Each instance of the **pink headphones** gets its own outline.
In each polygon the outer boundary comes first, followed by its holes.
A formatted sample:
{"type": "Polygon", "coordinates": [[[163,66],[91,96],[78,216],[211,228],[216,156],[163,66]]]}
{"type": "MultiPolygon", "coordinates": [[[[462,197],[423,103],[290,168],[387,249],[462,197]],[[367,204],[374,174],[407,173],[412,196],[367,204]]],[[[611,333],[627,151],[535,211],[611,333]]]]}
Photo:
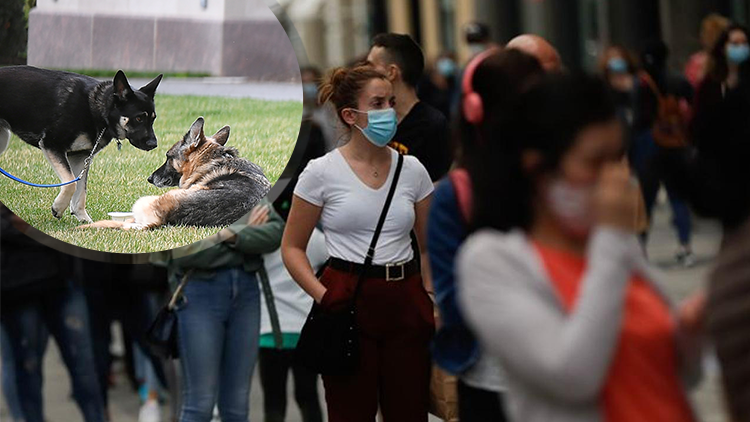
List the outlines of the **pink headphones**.
{"type": "Polygon", "coordinates": [[[463,75],[462,84],[462,88],[463,98],[462,102],[464,118],[471,124],[477,124],[481,122],[484,116],[482,100],[481,96],[472,89],[473,76],[477,68],[486,58],[499,51],[498,47],[492,47],[476,55],[467,65],[463,75]]]}

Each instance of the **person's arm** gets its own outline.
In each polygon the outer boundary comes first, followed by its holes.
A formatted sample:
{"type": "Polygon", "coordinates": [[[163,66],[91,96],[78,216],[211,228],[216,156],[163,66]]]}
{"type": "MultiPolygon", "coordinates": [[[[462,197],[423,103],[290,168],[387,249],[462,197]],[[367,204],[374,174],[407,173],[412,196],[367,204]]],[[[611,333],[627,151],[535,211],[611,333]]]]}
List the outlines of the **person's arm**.
{"type": "Polygon", "coordinates": [[[432,193],[425,198],[415,204],[415,219],[414,228],[420,252],[422,279],[425,289],[432,297],[434,302],[434,293],[430,268],[427,241],[427,223],[432,195],[432,193]]]}
{"type": "Polygon", "coordinates": [[[575,308],[567,314],[556,303],[557,299],[532,248],[523,234],[506,235],[484,232],[469,238],[459,253],[457,286],[459,303],[468,322],[489,355],[499,357],[508,371],[528,386],[547,395],[552,399],[573,403],[587,403],[595,400],[600,394],[619,336],[623,315],[624,293],[638,248],[635,236],[616,229],[598,228],[589,243],[588,268],[584,275],[575,308]]]}
{"type": "Polygon", "coordinates": [[[439,307],[442,322],[448,325],[463,325],[463,319],[460,314],[456,300],[455,275],[455,260],[460,245],[465,239],[466,234],[461,215],[458,208],[451,180],[445,178],[436,186],[431,203],[427,226],[427,246],[436,305],[439,307]]]}
{"type": "Polygon", "coordinates": [[[269,203],[261,203],[252,210],[250,214],[248,223],[236,233],[236,237],[229,244],[236,249],[246,254],[264,254],[272,252],[279,248],[284,227],[284,222],[269,203]]]}
{"type": "Polygon", "coordinates": [[[704,324],[705,326],[707,296],[705,290],[699,290],[681,302],[677,310],[677,343],[680,372],[684,383],[689,387],[695,387],[700,381],[702,377],[702,353],[706,338],[704,324]]]}
{"type": "Polygon", "coordinates": [[[574,403],[590,403],[599,397],[617,344],[623,318],[626,286],[642,253],[635,232],[635,217],[638,206],[639,189],[632,181],[625,161],[604,165],[591,202],[596,223],[587,239],[586,270],[582,277],[574,308],[568,312],[563,310],[540,261],[524,234],[503,235],[493,231],[471,239],[458,255],[459,299],[466,317],[485,348],[492,354],[500,357],[507,369],[529,386],[558,400],[574,403]]]}
{"type": "Polygon", "coordinates": [[[292,277],[316,302],[320,303],[325,293],[326,289],[316,277],[306,253],[308,243],[313,230],[319,219],[323,208],[312,204],[294,194],[292,204],[281,242],[281,251],[284,264],[292,277]]]}

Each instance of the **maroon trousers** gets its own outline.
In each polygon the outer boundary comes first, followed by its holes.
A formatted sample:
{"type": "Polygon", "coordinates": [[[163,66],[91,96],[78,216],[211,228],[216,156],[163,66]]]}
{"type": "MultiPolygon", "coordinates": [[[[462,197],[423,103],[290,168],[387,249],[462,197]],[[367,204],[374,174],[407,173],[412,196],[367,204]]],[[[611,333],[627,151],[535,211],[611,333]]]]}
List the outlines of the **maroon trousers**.
{"type": "MultiPolygon", "coordinates": [[[[431,362],[429,346],[434,330],[433,304],[422,284],[422,278],[418,273],[403,280],[397,281],[369,278],[363,279],[356,305],[359,334],[360,362],[353,374],[342,376],[323,376],[329,422],[373,422],[379,406],[385,422],[424,422],[428,421],[429,389],[431,362]]],[[[334,308],[346,303],[352,296],[358,275],[337,270],[329,267],[323,273],[320,280],[328,290],[321,301],[324,308],[334,308]]]]}

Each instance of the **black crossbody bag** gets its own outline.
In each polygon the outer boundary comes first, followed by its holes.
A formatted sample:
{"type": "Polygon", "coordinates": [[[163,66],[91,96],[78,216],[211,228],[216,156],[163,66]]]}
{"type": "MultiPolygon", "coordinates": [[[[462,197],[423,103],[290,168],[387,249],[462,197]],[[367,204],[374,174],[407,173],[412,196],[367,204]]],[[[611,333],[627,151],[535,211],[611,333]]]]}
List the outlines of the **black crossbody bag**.
{"type": "Polygon", "coordinates": [[[357,366],[359,359],[358,328],[356,322],[356,300],[366,273],[372,262],[376,245],[392,200],[402,167],[403,161],[403,156],[399,154],[396,170],[382,211],[352,297],[349,304],[341,309],[333,310],[324,310],[315,301],[302,329],[295,352],[295,358],[298,362],[312,371],[324,375],[343,375],[351,373],[357,366]]]}
{"type": "Polygon", "coordinates": [[[169,301],[158,313],[146,332],[145,339],[150,351],[155,355],[167,359],[177,359],[179,356],[178,337],[178,327],[176,306],[178,300],[182,297],[182,293],[189,277],[192,273],[192,270],[188,270],[183,276],[175,291],[172,295],[169,301]]]}

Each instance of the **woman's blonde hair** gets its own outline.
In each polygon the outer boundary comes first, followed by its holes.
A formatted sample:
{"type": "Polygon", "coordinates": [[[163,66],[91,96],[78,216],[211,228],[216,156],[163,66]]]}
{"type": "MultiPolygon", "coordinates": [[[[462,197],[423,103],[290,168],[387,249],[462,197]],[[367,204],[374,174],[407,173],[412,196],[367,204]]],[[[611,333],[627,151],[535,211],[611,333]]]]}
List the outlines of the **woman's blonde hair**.
{"type": "Polygon", "coordinates": [[[721,35],[730,25],[730,20],[725,17],[715,13],[712,13],[705,17],[701,22],[700,35],[700,40],[701,44],[706,51],[710,51],[714,46],[716,42],[721,35]]]}

